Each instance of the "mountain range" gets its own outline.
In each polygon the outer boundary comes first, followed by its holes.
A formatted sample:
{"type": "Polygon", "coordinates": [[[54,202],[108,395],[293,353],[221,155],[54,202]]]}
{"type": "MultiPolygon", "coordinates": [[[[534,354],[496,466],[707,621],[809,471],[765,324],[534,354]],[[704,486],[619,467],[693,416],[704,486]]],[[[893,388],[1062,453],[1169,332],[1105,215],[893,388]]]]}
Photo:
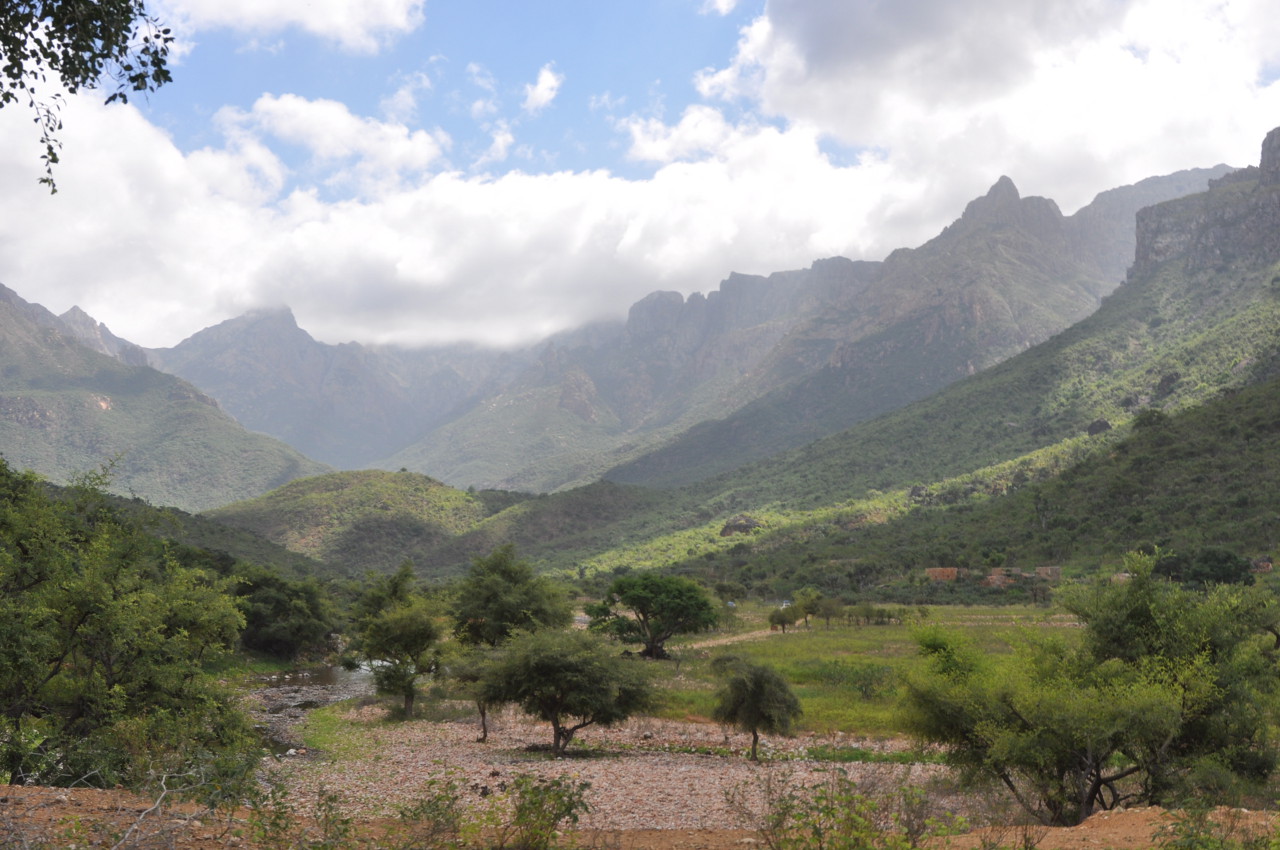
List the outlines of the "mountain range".
{"type": "Polygon", "coordinates": [[[625,322],[598,323],[520,350],[502,352],[459,346],[419,350],[317,342],[298,326],[287,308],[253,312],[199,332],[173,348],[147,351],[152,365],[188,380],[216,399],[246,427],[283,439],[303,453],[339,468],[409,469],[463,487],[555,491],[606,477],[618,481],[665,485],[687,483],[808,442],[916,399],[1026,349],[1088,315],[1121,280],[1133,256],[1135,212],[1145,205],[1201,190],[1226,166],[1154,178],[1104,193],[1071,217],[1046,198],[1022,198],[1011,180],[1003,177],[940,235],[919,248],[898,250],[881,263],[826,258],[803,270],[760,276],[732,274],[707,295],[655,292],[632,306],[625,322]]]}
{"type": "Polygon", "coordinates": [[[186,381],[146,366],[143,350],[116,338],[78,309],[60,317],[0,286],[0,446],[11,467],[33,469],[54,482],[65,482],[107,468],[115,491],[139,495],[157,504],[200,510],[255,495],[298,477],[317,474],[329,469],[275,438],[249,431],[220,409],[216,400],[186,381]]]}
{"type": "MultiPolygon", "coordinates": [[[[448,573],[500,543],[513,542],[545,567],[586,575],[644,567],[663,567],[775,596],[806,582],[843,595],[922,575],[924,567],[1057,564],[1074,570],[1094,569],[1142,542],[1187,549],[1216,546],[1257,555],[1274,546],[1280,495],[1264,481],[1280,432],[1280,194],[1280,130],[1264,142],[1262,164],[1213,178],[1206,191],[1145,207],[1136,218],[1136,250],[1127,278],[1087,317],[1047,340],[916,401],[811,443],[719,475],[665,491],[604,481],[483,511],[459,533],[415,550],[414,562],[425,573],[448,573]]],[[[214,515],[236,526],[266,530],[285,490],[261,500],[229,506],[214,515]]],[[[319,479],[292,485],[290,499],[319,498],[319,479]]],[[[400,473],[402,486],[410,486],[414,473],[400,473]]],[[[309,533],[324,537],[330,530],[316,525],[309,533]]]]}
{"type": "MultiPolygon", "coordinates": [[[[0,435],[9,461],[56,478],[93,468],[94,451],[118,452],[116,489],[198,510],[271,491],[209,514],[342,568],[394,569],[406,556],[424,573],[454,573],[471,557],[512,541],[541,564],[587,575],[620,567],[667,566],[764,587],[827,566],[861,584],[894,571],[941,562],[1041,559],[1069,563],[1091,548],[1054,520],[1040,489],[1120,450],[1144,415],[1218,405],[1228,392],[1267,392],[1280,369],[1280,131],[1265,140],[1260,166],[1182,173],[1107,192],[1070,217],[1045,198],[1025,198],[1003,177],[935,239],[872,264],[836,258],[765,277],[733,275],[707,296],[655,293],[633,306],[626,322],[596,324],[512,353],[460,347],[419,351],[317,343],[283,310],[254,313],[209,329],[167,351],[142,351],[75,310],[59,318],[7,291],[0,301],[0,352],[9,382],[0,386],[0,435]],[[897,555],[869,554],[864,542],[937,509],[961,515],[982,501],[1034,514],[1032,538],[895,543],[897,555]],[[402,472],[336,472],[259,432],[265,421],[283,433],[402,472]],[[485,487],[537,480],[556,492],[540,496],[485,487]],[[198,499],[169,484],[179,477],[211,476],[198,499]],[[426,467],[449,455],[472,485],[426,467]],[[139,364],[141,359],[199,377],[199,385],[139,364]],[[137,465],[149,452],[169,459],[159,477],[156,463],[137,465]],[[112,440],[86,440],[107,422],[112,440]]],[[[1157,539],[1160,517],[1133,511],[1134,527],[1157,539]]],[[[1202,487],[1206,495],[1245,484],[1215,480],[1202,487]]],[[[1265,546],[1259,531],[1239,545],[1265,546]]]]}

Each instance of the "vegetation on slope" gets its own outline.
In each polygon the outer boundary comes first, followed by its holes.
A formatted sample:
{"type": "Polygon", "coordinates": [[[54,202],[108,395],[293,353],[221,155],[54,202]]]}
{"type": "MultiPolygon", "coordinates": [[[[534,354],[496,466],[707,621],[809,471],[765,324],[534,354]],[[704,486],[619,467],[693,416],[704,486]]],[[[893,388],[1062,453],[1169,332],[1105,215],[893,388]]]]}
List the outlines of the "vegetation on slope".
{"type": "Polygon", "coordinates": [[[389,571],[406,560],[421,563],[432,562],[432,551],[472,529],[491,512],[490,505],[506,505],[512,497],[490,498],[452,488],[417,473],[369,470],[335,473],[294,481],[261,497],[208,512],[208,518],[250,531],[351,574],[370,569],[389,571]]]}
{"type": "Polygon", "coordinates": [[[261,493],[298,476],[316,474],[327,469],[276,439],[247,431],[219,409],[215,401],[182,380],[142,366],[132,366],[93,351],[59,330],[57,317],[0,287],[0,443],[10,464],[19,469],[33,469],[53,481],[65,483],[115,458],[112,485],[117,492],[138,494],[155,503],[199,510],[261,493]]]}

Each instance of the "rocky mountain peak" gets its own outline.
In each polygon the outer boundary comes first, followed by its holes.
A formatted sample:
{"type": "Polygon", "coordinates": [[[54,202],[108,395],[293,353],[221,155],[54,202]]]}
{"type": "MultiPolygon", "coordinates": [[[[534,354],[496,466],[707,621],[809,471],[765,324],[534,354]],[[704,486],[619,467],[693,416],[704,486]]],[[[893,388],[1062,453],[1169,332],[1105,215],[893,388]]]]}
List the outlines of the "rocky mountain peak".
{"type": "Polygon", "coordinates": [[[1016,210],[1021,197],[1018,190],[1009,176],[1001,176],[985,195],[970,202],[962,215],[962,219],[985,220],[1004,218],[1016,210]]]}
{"type": "Polygon", "coordinates": [[[1137,242],[1134,266],[1130,269],[1130,277],[1144,273],[1156,265],[1180,257],[1191,270],[1221,266],[1241,257],[1262,257],[1271,263],[1280,257],[1280,141],[1280,127],[1269,132],[1263,142],[1259,166],[1241,169],[1211,182],[1209,191],[1144,208],[1137,214],[1137,242]]]}
{"type": "Polygon", "coordinates": [[[1260,184],[1264,186],[1280,184],[1280,126],[1269,132],[1262,143],[1260,166],[1260,184]]]}
{"type": "Polygon", "coordinates": [[[59,317],[65,329],[72,337],[97,352],[114,358],[132,366],[144,366],[149,364],[145,351],[138,346],[112,334],[106,325],[99,322],[78,306],[73,306],[59,317]]]}

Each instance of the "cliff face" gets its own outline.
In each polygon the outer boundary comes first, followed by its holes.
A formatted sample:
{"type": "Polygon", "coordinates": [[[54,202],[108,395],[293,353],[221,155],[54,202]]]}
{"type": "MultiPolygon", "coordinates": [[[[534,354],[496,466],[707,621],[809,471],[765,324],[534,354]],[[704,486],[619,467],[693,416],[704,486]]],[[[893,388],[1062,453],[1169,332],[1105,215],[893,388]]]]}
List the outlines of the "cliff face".
{"type": "Polygon", "coordinates": [[[1235,171],[1211,182],[1208,192],[1148,207],[1138,212],[1135,261],[1131,274],[1142,275],[1171,260],[1182,261],[1189,272],[1223,267],[1244,256],[1269,261],[1280,260],[1280,127],[1268,133],[1262,145],[1260,164],[1235,171]]]}
{"type": "MultiPolygon", "coordinates": [[[[310,456],[341,467],[405,467],[462,486],[548,490],[587,480],[700,424],[737,416],[723,427],[703,425],[699,445],[658,466],[693,478],[707,473],[704,457],[731,466],[819,437],[922,396],[1024,350],[1089,314],[1119,282],[1133,257],[1133,214],[1141,206],[1203,189],[1212,173],[1198,169],[1104,192],[1077,214],[1068,217],[1048,198],[1022,197],[1011,179],[1002,177],[955,222],[924,246],[896,251],[882,262],[857,262],[838,257],[818,260],[808,268],[763,275],[732,274],[708,293],[655,292],[633,305],[625,322],[606,322],[561,334],[528,349],[504,353],[457,347],[424,351],[319,343],[298,327],[288,309],[252,313],[200,332],[173,349],[149,352],[154,364],[197,384],[247,427],[282,438],[310,456]]],[[[88,319],[83,335],[109,347],[106,331],[88,319]]],[[[661,477],[638,472],[633,480],[652,483],[661,477]]]]}

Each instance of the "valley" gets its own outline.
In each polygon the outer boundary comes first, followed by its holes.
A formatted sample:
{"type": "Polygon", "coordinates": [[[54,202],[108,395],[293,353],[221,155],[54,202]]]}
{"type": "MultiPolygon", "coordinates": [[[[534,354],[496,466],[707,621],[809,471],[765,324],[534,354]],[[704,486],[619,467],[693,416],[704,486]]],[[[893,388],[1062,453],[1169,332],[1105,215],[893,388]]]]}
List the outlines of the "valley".
{"type": "Polygon", "coordinates": [[[120,786],[142,797],[109,796],[100,821],[66,819],[90,797],[13,793],[0,811],[0,839],[23,845],[89,844],[271,847],[549,847],[569,828],[588,846],[803,848],[831,829],[851,846],[921,846],[924,841],[1009,845],[1080,846],[1098,834],[1115,846],[1261,846],[1276,788],[1280,606],[1272,559],[1280,524],[1280,128],[1264,139],[1258,166],[1187,171],[1104,192],[1073,216],[1001,179],[936,238],[873,263],[828,257],[801,271],[730,276],[708,295],[657,292],[633,305],[626,321],[582,327],[520,350],[319,344],[283,309],[259,311],[210,327],[171,349],[142,350],[75,309],[60,317],[4,288],[0,305],[0,772],[13,786],[120,786]],[[345,666],[370,682],[329,706],[303,692],[243,711],[247,684],[306,662],[345,666]],[[280,761],[261,752],[262,713],[286,715],[301,746],[280,761]],[[1240,830],[1195,814],[1213,805],[1240,830]]]}

